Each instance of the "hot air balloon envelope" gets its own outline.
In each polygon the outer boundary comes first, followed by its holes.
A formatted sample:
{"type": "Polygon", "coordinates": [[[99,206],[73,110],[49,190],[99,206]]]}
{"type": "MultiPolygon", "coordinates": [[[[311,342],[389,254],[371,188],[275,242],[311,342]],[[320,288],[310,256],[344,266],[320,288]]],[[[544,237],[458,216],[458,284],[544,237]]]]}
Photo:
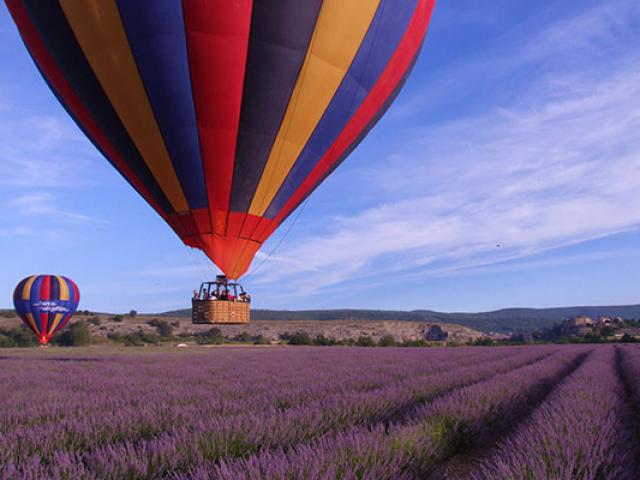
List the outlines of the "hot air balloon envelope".
{"type": "Polygon", "coordinates": [[[79,291],[77,285],[67,277],[55,275],[35,275],[26,278],[19,282],[14,292],[14,304],[17,314],[22,320],[34,333],[38,338],[41,344],[46,344],[59,331],[65,326],[76,311],[79,301],[79,291]]]}
{"type": "Polygon", "coordinates": [[[416,61],[436,0],[57,0],[5,0],[27,48],[53,92],[87,136],[137,192],[165,219],[186,245],[203,250],[231,280],[243,275],[263,242],[354,149],[392,103],[416,61]]]}

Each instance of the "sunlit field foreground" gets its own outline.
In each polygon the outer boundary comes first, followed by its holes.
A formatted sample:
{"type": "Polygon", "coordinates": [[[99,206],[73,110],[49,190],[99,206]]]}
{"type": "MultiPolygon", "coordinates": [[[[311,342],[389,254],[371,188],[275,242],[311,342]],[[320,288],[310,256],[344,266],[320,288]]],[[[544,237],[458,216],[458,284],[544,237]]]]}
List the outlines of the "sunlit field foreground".
{"type": "Polygon", "coordinates": [[[20,352],[0,356],[0,478],[80,478],[269,479],[528,478],[637,479],[638,438],[637,407],[640,403],[640,349],[635,346],[596,346],[578,345],[487,348],[335,348],[213,349],[142,354],[75,354],[60,350],[20,352]]]}

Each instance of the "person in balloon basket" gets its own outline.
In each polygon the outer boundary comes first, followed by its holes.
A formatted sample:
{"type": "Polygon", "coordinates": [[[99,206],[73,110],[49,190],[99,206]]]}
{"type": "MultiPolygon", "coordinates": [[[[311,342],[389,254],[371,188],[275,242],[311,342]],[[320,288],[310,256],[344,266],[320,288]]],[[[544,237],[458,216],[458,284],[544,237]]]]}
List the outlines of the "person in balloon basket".
{"type": "Polygon", "coordinates": [[[192,300],[195,301],[199,300],[199,294],[198,290],[193,290],[193,296],[192,300]]]}

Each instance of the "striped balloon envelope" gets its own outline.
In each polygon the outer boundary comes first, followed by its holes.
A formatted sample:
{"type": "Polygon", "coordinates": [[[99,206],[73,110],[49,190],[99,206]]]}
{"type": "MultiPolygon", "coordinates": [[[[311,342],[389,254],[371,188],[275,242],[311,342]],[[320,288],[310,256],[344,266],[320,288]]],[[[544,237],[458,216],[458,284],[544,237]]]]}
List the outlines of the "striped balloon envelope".
{"type": "Polygon", "coordinates": [[[80,297],[77,285],[67,277],[55,275],[39,275],[28,277],[20,281],[16,287],[13,298],[16,311],[21,320],[35,333],[42,345],[48,343],[50,339],[66,325],[72,316],[76,312],[80,297]]]}
{"type": "Polygon", "coordinates": [[[357,146],[394,100],[417,59],[436,0],[5,0],[27,48],[51,89],[85,134],[140,195],[165,219],[186,245],[203,250],[230,279],[243,275],[263,242],[346,157],[357,146]]]}

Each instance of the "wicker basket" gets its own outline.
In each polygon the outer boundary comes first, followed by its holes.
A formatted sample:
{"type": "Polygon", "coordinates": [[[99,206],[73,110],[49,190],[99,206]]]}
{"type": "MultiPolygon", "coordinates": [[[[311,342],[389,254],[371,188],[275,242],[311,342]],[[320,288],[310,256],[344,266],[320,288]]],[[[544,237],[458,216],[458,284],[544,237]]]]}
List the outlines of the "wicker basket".
{"type": "Polygon", "coordinates": [[[192,323],[197,324],[246,324],[250,322],[250,304],[246,302],[242,302],[218,300],[209,301],[203,300],[192,300],[192,323]]]}

